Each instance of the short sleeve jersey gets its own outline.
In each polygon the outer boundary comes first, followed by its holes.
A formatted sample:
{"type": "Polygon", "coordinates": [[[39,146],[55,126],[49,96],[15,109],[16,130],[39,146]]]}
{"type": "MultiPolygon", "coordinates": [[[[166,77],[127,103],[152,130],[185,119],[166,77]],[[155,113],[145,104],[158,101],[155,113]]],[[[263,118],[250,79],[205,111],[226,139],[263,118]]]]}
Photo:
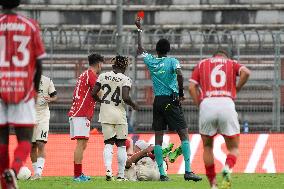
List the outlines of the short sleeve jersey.
{"type": "Polygon", "coordinates": [[[0,97],[4,102],[9,103],[17,104],[21,101],[27,101],[34,97],[35,93],[33,80],[36,67],[36,60],[42,58],[46,55],[43,43],[40,36],[40,30],[38,24],[35,20],[16,14],[0,14],[0,80],[1,78],[0,87],[0,97]]]}
{"type": "Polygon", "coordinates": [[[189,81],[198,84],[200,88],[200,98],[201,100],[208,97],[229,97],[235,100],[236,96],[236,77],[239,76],[240,71],[243,65],[234,60],[228,59],[221,56],[216,56],[211,58],[202,60],[199,64],[196,65],[194,69],[191,77],[189,81]]]}
{"type": "Polygon", "coordinates": [[[131,88],[132,83],[131,79],[127,76],[121,73],[116,73],[112,71],[108,72],[107,72],[100,75],[97,81],[101,86],[102,94],[102,102],[100,107],[99,122],[103,123],[114,124],[126,124],[127,122],[125,106],[125,104],[122,98],[122,87],[127,87],[131,88]]]}
{"type": "Polygon", "coordinates": [[[73,103],[71,108],[68,114],[69,117],[87,117],[91,122],[92,117],[93,117],[95,105],[95,101],[92,96],[92,94],[91,94],[97,79],[97,76],[92,70],[88,69],[80,75],[77,81],[73,95],[73,103]]]}
{"type": "Polygon", "coordinates": [[[157,96],[166,95],[168,96],[174,93],[178,93],[177,78],[176,69],[182,68],[181,67],[179,62],[176,58],[170,57],[165,57],[159,58],[153,56],[153,55],[146,53],[141,54],[144,58],[144,62],[148,68],[152,79],[153,85],[154,95],[157,96]]]}
{"type": "Polygon", "coordinates": [[[39,90],[37,98],[36,109],[38,111],[49,110],[49,108],[48,104],[44,98],[45,97],[49,96],[53,93],[56,92],[54,85],[51,79],[47,77],[42,75],[41,78],[40,83],[39,90]]]}

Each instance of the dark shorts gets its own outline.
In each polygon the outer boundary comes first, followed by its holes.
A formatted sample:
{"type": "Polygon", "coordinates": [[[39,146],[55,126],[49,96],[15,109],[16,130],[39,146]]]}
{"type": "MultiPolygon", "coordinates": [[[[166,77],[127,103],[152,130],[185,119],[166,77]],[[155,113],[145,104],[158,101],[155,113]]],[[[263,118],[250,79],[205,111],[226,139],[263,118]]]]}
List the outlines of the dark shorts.
{"type": "Polygon", "coordinates": [[[187,128],[187,127],[182,109],[181,105],[179,103],[173,102],[173,101],[171,96],[156,96],[154,101],[153,108],[153,122],[152,127],[154,131],[158,131],[167,130],[176,131],[187,128]]]}

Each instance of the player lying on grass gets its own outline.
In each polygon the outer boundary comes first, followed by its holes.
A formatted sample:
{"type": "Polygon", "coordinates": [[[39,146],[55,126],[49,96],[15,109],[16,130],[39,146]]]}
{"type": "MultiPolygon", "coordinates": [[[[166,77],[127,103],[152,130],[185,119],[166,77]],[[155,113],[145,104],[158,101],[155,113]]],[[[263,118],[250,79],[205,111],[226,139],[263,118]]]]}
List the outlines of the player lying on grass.
{"type": "Polygon", "coordinates": [[[101,103],[100,109],[99,120],[102,126],[102,132],[104,137],[104,141],[105,145],[103,153],[106,170],[106,180],[109,181],[113,180],[112,165],[113,152],[113,148],[114,144],[118,147],[117,157],[118,163],[118,172],[117,181],[125,181],[124,173],[127,156],[125,142],[128,136],[128,128],[126,115],[125,104],[131,106],[134,110],[138,110],[138,106],[134,103],[129,95],[132,83],[130,78],[124,74],[128,66],[129,62],[128,58],[123,56],[118,55],[111,60],[113,69],[112,71],[104,73],[100,75],[93,90],[93,95],[94,99],[101,103]],[[98,94],[101,89],[102,91],[102,98],[100,98],[98,94]]]}
{"type": "MultiPolygon", "coordinates": [[[[126,162],[126,166],[125,175],[128,180],[135,181],[139,180],[140,181],[156,181],[160,179],[160,175],[159,170],[155,161],[154,148],[155,147],[151,145],[143,140],[139,140],[135,142],[135,145],[131,145],[132,141],[132,139],[127,139],[126,144],[126,146],[128,154],[128,158],[126,162]]],[[[163,160],[164,158],[163,166],[166,172],[167,170],[167,156],[172,164],[182,153],[181,150],[181,146],[177,148],[172,152],[172,151],[174,144],[170,143],[168,147],[167,147],[162,150],[163,154],[163,160]]]]}
{"type": "Polygon", "coordinates": [[[237,61],[230,59],[226,51],[222,50],[217,50],[211,58],[205,59],[198,63],[194,69],[190,81],[189,88],[189,92],[191,95],[195,104],[200,109],[199,118],[199,131],[201,135],[203,143],[203,157],[206,171],[206,175],[212,189],[216,189],[217,187],[213,150],[214,136],[218,133],[222,134],[225,140],[226,145],[229,152],[226,159],[225,165],[222,171],[223,179],[221,187],[223,189],[227,189],[231,188],[231,178],[230,173],[236,162],[239,154],[239,142],[240,126],[238,120],[238,115],[235,109],[234,99],[236,98],[236,93],[240,91],[249,78],[250,72],[245,66],[238,63],[237,61]],[[237,76],[241,77],[237,83],[237,76]]]}
{"type": "Polygon", "coordinates": [[[184,179],[187,180],[199,181],[203,179],[192,172],[190,164],[190,145],[188,135],[188,127],[185,120],[181,105],[181,101],[184,100],[183,77],[179,61],[175,58],[166,56],[170,50],[170,45],[169,41],[165,39],[161,39],[157,42],[156,47],[157,57],[154,56],[146,52],[142,46],[141,37],[142,28],[141,27],[140,18],[138,17],[135,23],[138,29],[138,45],[137,54],[143,56],[144,62],[151,74],[151,78],[153,82],[153,89],[155,97],[153,107],[153,122],[152,127],[155,132],[155,145],[154,149],[156,161],[158,165],[160,174],[160,181],[167,181],[169,180],[163,168],[163,160],[162,147],[161,147],[163,140],[164,130],[171,130],[176,131],[179,136],[181,142],[185,165],[185,170],[184,179]]]}
{"type": "Polygon", "coordinates": [[[88,138],[89,140],[90,125],[92,118],[94,114],[95,103],[96,103],[91,94],[97,80],[97,76],[101,70],[102,63],[104,62],[104,57],[98,54],[93,53],[88,56],[89,68],[80,75],[77,81],[73,95],[73,101],[72,106],[68,114],[69,118],[70,128],[70,134],[71,140],[77,140],[76,147],[74,153],[74,181],[78,182],[82,182],[89,181],[90,177],[83,174],[82,169],[83,154],[87,146],[88,138]]]}

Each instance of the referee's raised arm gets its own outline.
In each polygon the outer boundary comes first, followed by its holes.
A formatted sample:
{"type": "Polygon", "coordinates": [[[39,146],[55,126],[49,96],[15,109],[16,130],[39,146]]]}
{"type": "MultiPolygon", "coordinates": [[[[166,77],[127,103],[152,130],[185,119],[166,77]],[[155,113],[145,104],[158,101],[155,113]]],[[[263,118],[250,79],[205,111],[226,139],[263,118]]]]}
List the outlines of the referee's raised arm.
{"type": "Polygon", "coordinates": [[[140,20],[141,22],[141,20],[138,16],[135,22],[136,27],[137,25],[138,38],[138,42],[137,55],[140,55],[145,51],[143,47],[142,46],[142,42],[141,38],[142,28],[140,20]]]}

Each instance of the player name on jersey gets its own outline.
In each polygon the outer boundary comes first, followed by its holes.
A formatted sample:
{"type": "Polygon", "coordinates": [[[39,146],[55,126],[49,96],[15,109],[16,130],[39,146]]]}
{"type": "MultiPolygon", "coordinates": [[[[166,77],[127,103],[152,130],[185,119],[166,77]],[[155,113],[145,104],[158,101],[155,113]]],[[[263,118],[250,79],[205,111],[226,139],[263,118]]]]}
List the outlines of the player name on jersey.
{"type": "Polygon", "coordinates": [[[109,76],[105,75],[105,80],[118,82],[122,81],[122,78],[117,77],[108,75],[109,76]]]}
{"type": "Polygon", "coordinates": [[[1,24],[0,25],[0,31],[25,31],[26,29],[26,25],[21,23],[3,23],[1,24]]]}

